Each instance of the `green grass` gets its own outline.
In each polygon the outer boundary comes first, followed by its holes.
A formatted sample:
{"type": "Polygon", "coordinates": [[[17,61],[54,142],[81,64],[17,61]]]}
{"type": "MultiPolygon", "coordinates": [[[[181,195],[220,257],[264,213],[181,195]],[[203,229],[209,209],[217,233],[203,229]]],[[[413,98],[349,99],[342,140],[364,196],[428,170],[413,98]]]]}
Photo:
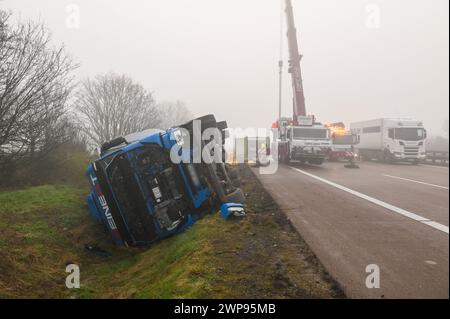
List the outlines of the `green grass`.
{"type": "Polygon", "coordinates": [[[0,211],[4,213],[6,212],[18,214],[27,214],[30,218],[30,214],[36,214],[39,210],[64,209],[73,209],[74,204],[79,204],[80,190],[67,186],[49,185],[45,185],[22,190],[0,193],[0,211]]]}
{"type": "Polygon", "coordinates": [[[202,297],[208,296],[208,285],[213,274],[208,255],[211,250],[209,239],[215,229],[211,226],[220,221],[217,216],[206,218],[185,232],[162,241],[147,249],[123,249],[115,247],[111,244],[108,236],[100,226],[95,225],[90,221],[84,199],[87,190],[67,186],[47,185],[0,194],[0,231],[1,235],[0,270],[10,269],[0,273],[0,297],[130,297],[145,298],[202,297]],[[80,265],[82,287],[78,290],[69,290],[64,286],[65,265],[72,262],[80,265]],[[85,243],[94,243],[112,252],[114,256],[107,258],[102,258],[86,254],[83,249],[85,243]]]}
{"type": "Polygon", "coordinates": [[[85,268],[88,275],[86,283],[80,292],[80,297],[86,296],[152,298],[199,298],[208,296],[209,279],[214,276],[210,257],[211,247],[208,240],[211,236],[212,229],[208,225],[218,222],[214,217],[210,216],[184,232],[160,242],[145,250],[134,249],[126,254],[112,260],[104,261],[94,265],[89,265],[85,268]]]}
{"type": "Polygon", "coordinates": [[[58,283],[63,282],[65,266],[64,259],[77,259],[76,248],[71,245],[69,227],[74,227],[85,213],[84,206],[81,200],[85,191],[65,186],[52,186],[48,185],[10,192],[4,192],[0,194],[0,222],[1,246],[5,248],[0,250],[0,295],[7,297],[44,297],[49,293],[55,296],[64,295],[57,292],[58,283]]]}
{"type": "Polygon", "coordinates": [[[294,297],[331,297],[340,295],[304,242],[292,229],[258,184],[251,182],[244,187],[244,192],[252,194],[247,203],[247,216],[242,219],[224,221],[216,213],[207,216],[185,231],[146,248],[119,248],[113,245],[110,238],[101,225],[95,225],[90,218],[85,200],[88,188],[59,185],[47,185],[0,193],[0,298],[212,298],[260,297],[271,298],[294,297]],[[81,289],[69,289],[65,288],[66,264],[74,263],[80,265],[81,289]],[[100,257],[86,253],[84,247],[86,243],[96,245],[112,253],[110,257],[100,257]],[[266,200],[265,209],[257,208],[266,200]]]}

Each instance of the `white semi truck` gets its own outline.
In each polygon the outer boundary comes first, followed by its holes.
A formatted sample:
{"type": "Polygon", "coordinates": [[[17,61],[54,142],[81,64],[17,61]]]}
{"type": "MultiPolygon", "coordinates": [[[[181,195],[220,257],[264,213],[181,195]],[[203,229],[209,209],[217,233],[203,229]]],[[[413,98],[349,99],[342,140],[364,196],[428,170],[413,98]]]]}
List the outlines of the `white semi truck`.
{"type": "Polygon", "coordinates": [[[396,118],[384,118],[352,123],[350,123],[350,131],[358,136],[359,142],[357,146],[360,156],[366,159],[377,159],[381,161],[391,162],[398,161],[407,161],[416,164],[425,158],[426,154],[425,147],[426,132],[422,122],[414,119],[396,118]]]}

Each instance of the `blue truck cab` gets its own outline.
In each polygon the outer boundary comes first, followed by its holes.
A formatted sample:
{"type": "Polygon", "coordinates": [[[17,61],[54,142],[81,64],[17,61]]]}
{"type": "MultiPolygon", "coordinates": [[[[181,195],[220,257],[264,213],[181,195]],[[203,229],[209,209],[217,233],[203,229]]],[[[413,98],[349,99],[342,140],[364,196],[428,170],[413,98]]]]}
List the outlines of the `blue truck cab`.
{"type": "MultiPolygon", "coordinates": [[[[105,225],[115,243],[120,246],[138,246],[147,245],[166,237],[184,230],[201,217],[227,202],[244,202],[244,196],[237,184],[236,174],[230,174],[232,168],[224,163],[192,163],[192,149],[183,152],[183,160],[175,164],[170,157],[170,151],[177,142],[177,127],[164,130],[153,129],[117,138],[102,145],[100,157],[88,166],[87,175],[91,188],[87,201],[91,216],[98,223],[105,225]]],[[[212,114],[198,119],[203,120],[209,127],[214,126],[223,131],[227,127],[225,122],[216,122],[212,114]]],[[[193,129],[189,121],[183,127],[193,129]]]]}

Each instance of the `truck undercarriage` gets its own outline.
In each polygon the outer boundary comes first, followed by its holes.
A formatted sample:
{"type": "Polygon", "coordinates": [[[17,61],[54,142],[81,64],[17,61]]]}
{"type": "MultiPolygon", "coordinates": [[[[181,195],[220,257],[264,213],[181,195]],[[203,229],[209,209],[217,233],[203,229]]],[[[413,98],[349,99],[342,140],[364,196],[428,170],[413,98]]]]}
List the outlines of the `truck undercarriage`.
{"type": "MultiPolygon", "coordinates": [[[[130,143],[123,137],[102,145],[103,156],[88,167],[88,173],[93,191],[88,197],[89,208],[95,220],[106,225],[115,241],[118,245],[145,245],[183,230],[207,213],[220,208],[222,203],[243,203],[245,199],[239,185],[239,178],[233,168],[224,162],[218,161],[196,163],[186,160],[176,163],[171,160],[170,152],[176,141],[169,138],[177,128],[152,134],[138,141],[130,143]],[[122,144],[126,146],[112,149],[122,144]]],[[[226,122],[216,122],[213,115],[198,118],[204,121],[202,130],[212,127],[222,130],[226,129],[226,122]]],[[[192,128],[191,121],[179,127],[192,128]]],[[[191,159],[193,151],[188,149],[189,158],[191,159]]],[[[208,147],[204,141],[202,147],[208,147]]]]}

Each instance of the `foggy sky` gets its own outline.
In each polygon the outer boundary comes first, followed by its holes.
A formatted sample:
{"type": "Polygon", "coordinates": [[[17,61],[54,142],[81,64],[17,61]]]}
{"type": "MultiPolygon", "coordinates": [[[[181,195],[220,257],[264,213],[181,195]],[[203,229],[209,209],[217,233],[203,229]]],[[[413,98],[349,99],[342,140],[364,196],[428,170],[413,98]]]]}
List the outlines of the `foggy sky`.
{"type": "MultiPolygon", "coordinates": [[[[77,72],[78,79],[110,71],[128,74],[153,92],[157,100],[183,100],[196,116],[212,113],[219,119],[226,119],[231,127],[268,127],[276,119],[278,111],[278,73],[280,18],[280,0],[130,0],[126,1],[86,0],[0,0],[0,6],[12,10],[24,19],[41,17],[52,31],[54,43],[64,42],[68,50],[82,66],[77,72]],[[68,4],[77,4],[80,9],[80,29],[69,29],[66,25],[68,4]]],[[[391,0],[379,1],[349,0],[293,0],[294,11],[301,53],[307,112],[316,115],[322,122],[353,121],[384,117],[410,117],[422,119],[431,133],[441,133],[444,120],[448,119],[449,83],[448,0],[391,0]],[[367,28],[368,9],[371,4],[377,4],[380,11],[379,28],[367,28]]],[[[290,79],[285,66],[283,81],[283,114],[291,116],[292,95],[290,79]]],[[[286,62],[287,44],[283,30],[283,54],[286,62]]]]}

